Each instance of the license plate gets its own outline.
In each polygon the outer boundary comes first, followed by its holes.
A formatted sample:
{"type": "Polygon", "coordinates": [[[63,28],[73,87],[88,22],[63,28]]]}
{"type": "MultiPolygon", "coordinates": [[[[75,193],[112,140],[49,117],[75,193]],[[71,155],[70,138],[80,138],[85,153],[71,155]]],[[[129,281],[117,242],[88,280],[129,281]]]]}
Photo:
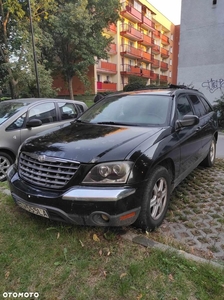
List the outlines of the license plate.
{"type": "Polygon", "coordinates": [[[29,205],[25,203],[20,201],[21,200],[17,200],[16,202],[18,205],[19,206],[25,210],[36,215],[43,216],[41,217],[49,218],[49,216],[46,210],[41,208],[39,208],[35,206],[29,205]]]}

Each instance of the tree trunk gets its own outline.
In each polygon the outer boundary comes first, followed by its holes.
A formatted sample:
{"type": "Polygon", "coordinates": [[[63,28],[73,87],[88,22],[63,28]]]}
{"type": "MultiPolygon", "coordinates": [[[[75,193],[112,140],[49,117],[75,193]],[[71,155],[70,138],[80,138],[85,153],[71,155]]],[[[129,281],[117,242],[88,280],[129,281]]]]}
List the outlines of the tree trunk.
{"type": "Polygon", "coordinates": [[[74,100],[73,87],[73,83],[72,85],[73,81],[73,79],[71,76],[68,80],[69,91],[70,99],[73,100],[74,100]]]}

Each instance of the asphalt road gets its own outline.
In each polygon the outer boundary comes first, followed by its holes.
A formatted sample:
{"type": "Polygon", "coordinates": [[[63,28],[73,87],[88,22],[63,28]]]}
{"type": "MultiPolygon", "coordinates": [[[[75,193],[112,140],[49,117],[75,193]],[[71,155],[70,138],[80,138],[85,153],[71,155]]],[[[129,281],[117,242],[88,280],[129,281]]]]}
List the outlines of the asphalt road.
{"type": "Polygon", "coordinates": [[[217,145],[216,152],[216,157],[219,158],[224,158],[224,135],[223,133],[219,133],[217,145]]]}

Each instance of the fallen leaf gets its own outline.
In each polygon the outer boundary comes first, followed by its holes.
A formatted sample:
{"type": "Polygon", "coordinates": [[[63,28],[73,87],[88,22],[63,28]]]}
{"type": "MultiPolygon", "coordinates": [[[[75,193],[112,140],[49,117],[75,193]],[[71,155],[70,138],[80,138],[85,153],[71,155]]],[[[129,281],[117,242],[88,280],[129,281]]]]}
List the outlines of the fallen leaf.
{"type": "Polygon", "coordinates": [[[173,275],[172,274],[168,274],[170,275],[168,276],[170,281],[174,281],[173,275]]]}
{"type": "Polygon", "coordinates": [[[138,295],[136,299],[138,300],[142,299],[142,294],[139,295],[139,297],[138,295]]]}
{"type": "Polygon", "coordinates": [[[79,241],[82,247],[84,247],[84,245],[82,241],[80,239],[79,241]]]}
{"type": "Polygon", "coordinates": [[[93,235],[93,240],[97,242],[101,241],[100,240],[96,234],[93,235]]]}
{"type": "Polygon", "coordinates": [[[127,273],[123,273],[120,275],[120,279],[121,279],[127,275],[127,273]]]}
{"type": "Polygon", "coordinates": [[[99,255],[102,256],[103,252],[101,248],[99,251],[99,255]]]}
{"type": "Polygon", "coordinates": [[[8,278],[10,274],[10,272],[8,270],[5,274],[5,279],[9,279],[8,278]]]}
{"type": "Polygon", "coordinates": [[[58,232],[57,234],[57,238],[58,240],[60,236],[60,232],[58,232]]]}

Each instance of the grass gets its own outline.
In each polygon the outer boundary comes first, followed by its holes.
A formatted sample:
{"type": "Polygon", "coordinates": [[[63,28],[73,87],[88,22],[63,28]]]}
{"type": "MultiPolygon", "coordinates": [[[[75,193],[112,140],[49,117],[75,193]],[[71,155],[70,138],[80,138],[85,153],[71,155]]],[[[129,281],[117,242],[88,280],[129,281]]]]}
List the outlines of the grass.
{"type": "MultiPolygon", "coordinates": [[[[223,299],[224,287],[224,274],[223,269],[215,268],[211,265],[197,263],[186,259],[171,251],[163,252],[157,249],[147,248],[130,242],[122,238],[121,234],[128,229],[124,228],[121,230],[75,226],[53,222],[27,213],[15,205],[10,195],[5,195],[1,190],[7,187],[7,183],[0,183],[0,273],[1,282],[0,287],[0,297],[7,292],[25,293],[26,292],[39,294],[38,300],[106,300],[144,299],[157,300],[187,300],[191,299],[216,300],[223,299]]],[[[129,229],[136,232],[134,228],[129,229]]]]}

